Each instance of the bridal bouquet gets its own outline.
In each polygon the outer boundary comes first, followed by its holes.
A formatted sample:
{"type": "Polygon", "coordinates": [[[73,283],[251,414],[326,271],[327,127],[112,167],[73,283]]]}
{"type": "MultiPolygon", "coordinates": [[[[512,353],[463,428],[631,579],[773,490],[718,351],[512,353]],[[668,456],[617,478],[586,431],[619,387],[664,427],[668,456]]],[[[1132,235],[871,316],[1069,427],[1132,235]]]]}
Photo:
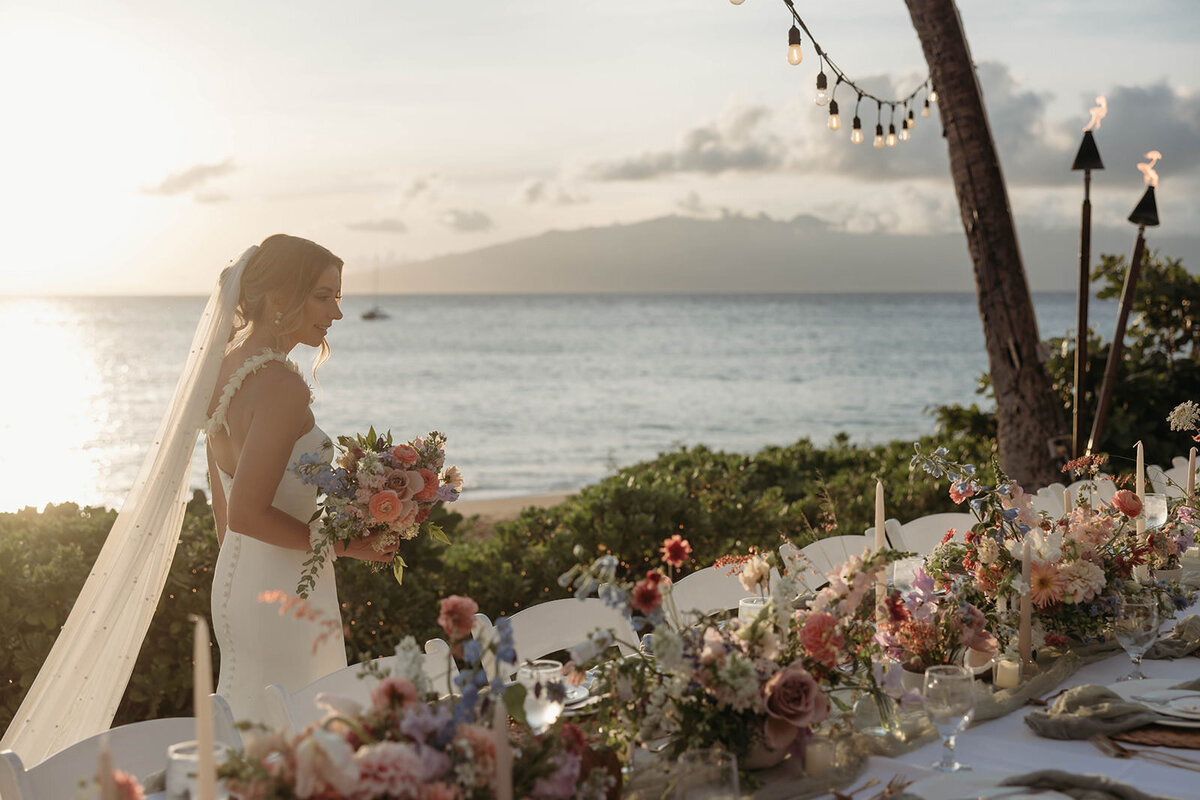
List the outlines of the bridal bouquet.
{"type": "MultiPolygon", "coordinates": [[[[312,537],[312,555],[307,561],[297,590],[305,598],[312,587],[329,551],[338,543],[346,543],[370,535],[380,535],[377,547],[383,548],[401,540],[409,540],[424,532],[436,541],[449,542],[441,526],[426,521],[434,507],[441,502],[454,502],[460,495],[464,479],[456,466],[444,467],[445,436],[436,431],[402,444],[394,444],[391,432],[379,436],[372,427],[366,435],[338,436],[336,448],[340,452],[334,464],[324,463],[318,454],[304,454],[294,468],[304,482],[316,486],[323,495],[312,521],[322,520],[312,537]]],[[[401,582],[406,562],[397,554],[391,562],[397,582],[401,582]]]]}

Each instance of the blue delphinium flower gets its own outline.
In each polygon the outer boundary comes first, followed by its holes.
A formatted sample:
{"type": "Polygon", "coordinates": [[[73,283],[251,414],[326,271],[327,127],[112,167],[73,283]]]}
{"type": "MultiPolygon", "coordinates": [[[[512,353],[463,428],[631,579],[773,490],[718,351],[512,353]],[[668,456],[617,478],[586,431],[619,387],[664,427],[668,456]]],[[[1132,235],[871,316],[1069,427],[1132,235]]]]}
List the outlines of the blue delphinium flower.
{"type": "Polygon", "coordinates": [[[511,623],[509,619],[503,617],[496,621],[495,627],[499,640],[497,646],[496,657],[498,662],[513,664],[517,663],[517,655],[515,650],[511,623]]]}

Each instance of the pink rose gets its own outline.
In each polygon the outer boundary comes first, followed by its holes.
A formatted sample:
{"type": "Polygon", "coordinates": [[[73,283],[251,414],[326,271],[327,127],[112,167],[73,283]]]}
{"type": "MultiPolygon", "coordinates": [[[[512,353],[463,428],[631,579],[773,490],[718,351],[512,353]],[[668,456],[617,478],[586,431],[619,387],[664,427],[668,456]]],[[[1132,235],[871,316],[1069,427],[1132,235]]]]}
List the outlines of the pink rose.
{"type": "Polygon", "coordinates": [[[426,503],[432,501],[436,495],[438,490],[438,481],[436,473],[432,470],[423,468],[417,470],[423,482],[423,487],[412,495],[412,499],[418,502],[426,503]]]}
{"type": "Polygon", "coordinates": [[[1111,503],[1117,510],[1128,517],[1133,518],[1138,516],[1142,510],[1142,500],[1135,493],[1128,490],[1118,490],[1112,498],[1111,503]]]}
{"type": "Polygon", "coordinates": [[[777,750],[789,746],[801,729],[823,721],[830,713],[830,702],[811,674],[801,666],[793,664],[772,676],[763,688],[763,699],[767,717],[764,728],[767,747],[777,750]]]}
{"type": "Polygon", "coordinates": [[[418,504],[412,500],[401,500],[399,504],[399,512],[395,520],[393,520],[393,529],[398,530],[402,530],[416,523],[420,508],[418,504]]]}
{"type": "Polygon", "coordinates": [[[392,741],[383,741],[374,744],[361,746],[354,755],[352,763],[356,766],[359,776],[356,797],[413,797],[422,781],[423,767],[421,757],[411,745],[392,741]]]}
{"type": "Polygon", "coordinates": [[[843,637],[837,629],[838,619],[828,612],[818,612],[809,615],[800,632],[800,642],[805,651],[814,659],[826,667],[831,669],[837,666],[840,659],[840,651],[844,643],[843,637]]]}
{"type": "Polygon", "coordinates": [[[380,680],[378,684],[372,689],[370,695],[372,703],[376,709],[383,710],[390,709],[397,701],[402,708],[409,708],[417,702],[417,689],[411,681],[399,676],[390,675],[380,680]]]}
{"type": "Polygon", "coordinates": [[[392,448],[391,454],[396,463],[404,467],[414,466],[419,458],[419,454],[414,448],[406,444],[400,444],[392,448]]]}
{"type": "Polygon", "coordinates": [[[477,786],[487,786],[493,783],[496,774],[497,764],[496,738],[490,729],[479,725],[462,724],[458,727],[454,742],[455,748],[465,755],[469,755],[473,765],[477,786]]]}
{"type": "Polygon", "coordinates": [[[467,596],[451,595],[441,601],[440,611],[437,621],[451,640],[461,640],[467,638],[471,633],[479,608],[476,602],[467,596]]]}
{"type": "Polygon", "coordinates": [[[415,470],[391,469],[386,479],[386,486],[397,493],[401,499],[407,500],[411,499],[425,487],[425,481],[420,472],[415,470]]]}
{"type": "Polygon", "coordinates": [[[401,499],[394,490],[383,490],[373,495],[370,499],[368,507],[369,514],[375,521],[385,523],[391,522],[401,515],[401,499]]]}

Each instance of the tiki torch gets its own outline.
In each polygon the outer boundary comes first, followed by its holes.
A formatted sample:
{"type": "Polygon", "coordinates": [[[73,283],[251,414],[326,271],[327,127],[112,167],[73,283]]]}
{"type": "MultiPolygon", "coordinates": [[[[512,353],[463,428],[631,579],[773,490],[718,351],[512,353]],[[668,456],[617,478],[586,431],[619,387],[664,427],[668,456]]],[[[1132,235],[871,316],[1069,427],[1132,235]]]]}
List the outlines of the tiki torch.
{"type": "Polygon", "coordinates": [[[1088,311],[1090,288],[1090,254],[1091,220],[1090,186],[1092,169],[1104,169],[1092,132],[1099,129],[1107,110],[1106,98],[1099,95],[1096,99],[1097,105],[1090,110],[1091,119],[1083,129],[1083,138],[1071,169],[1084,171],[1084,197],[1082,207],[1077,307],[1076,343],[1074,369],[1072,433],[1072,459],[1082,455],[1084,417],[1082,410],[1086,390],[1088,311]]]}
{"type": "Polygon", "coordinates": [[[1105,425],[1122,350],[1127,319],[1132,305],[1145,250],[1144,231],[1147,226],[1159,226],[1155,194],[1158,178],[1154,166],[1163,156],[1157,151],[1150,151],[1144,157],[1149,159],[1149,163],[1139,163],[1136,168],[1143,173],[1147,189],[1127,220],[1139,227],[1131,260],[1123,287],[1115,330],[1106,366],[1097,410],[1088,444],[1088,452],[1092,453],[1098,444],[1105,425]]]}

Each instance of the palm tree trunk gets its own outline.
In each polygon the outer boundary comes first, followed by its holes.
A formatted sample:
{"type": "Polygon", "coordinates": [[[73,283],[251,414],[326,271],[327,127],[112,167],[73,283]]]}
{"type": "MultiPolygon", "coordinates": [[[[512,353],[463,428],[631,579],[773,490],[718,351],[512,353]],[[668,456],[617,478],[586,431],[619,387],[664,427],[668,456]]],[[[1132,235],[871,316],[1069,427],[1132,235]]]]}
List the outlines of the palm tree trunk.
{"type": "Polygon", "coordinates": [[[1006,188],[961,20],[954,0],[905,0],[928,63],[947,142],[951,170],[972,261],[991,377],[997,404],[999,462],[1011,478],[1032,489],[1060,479],[1058,447],[1068,433],[1061,402],[1054,393],[1039,354],[1040,341],[1034,309],[1020,255],[1006,188]]]}

